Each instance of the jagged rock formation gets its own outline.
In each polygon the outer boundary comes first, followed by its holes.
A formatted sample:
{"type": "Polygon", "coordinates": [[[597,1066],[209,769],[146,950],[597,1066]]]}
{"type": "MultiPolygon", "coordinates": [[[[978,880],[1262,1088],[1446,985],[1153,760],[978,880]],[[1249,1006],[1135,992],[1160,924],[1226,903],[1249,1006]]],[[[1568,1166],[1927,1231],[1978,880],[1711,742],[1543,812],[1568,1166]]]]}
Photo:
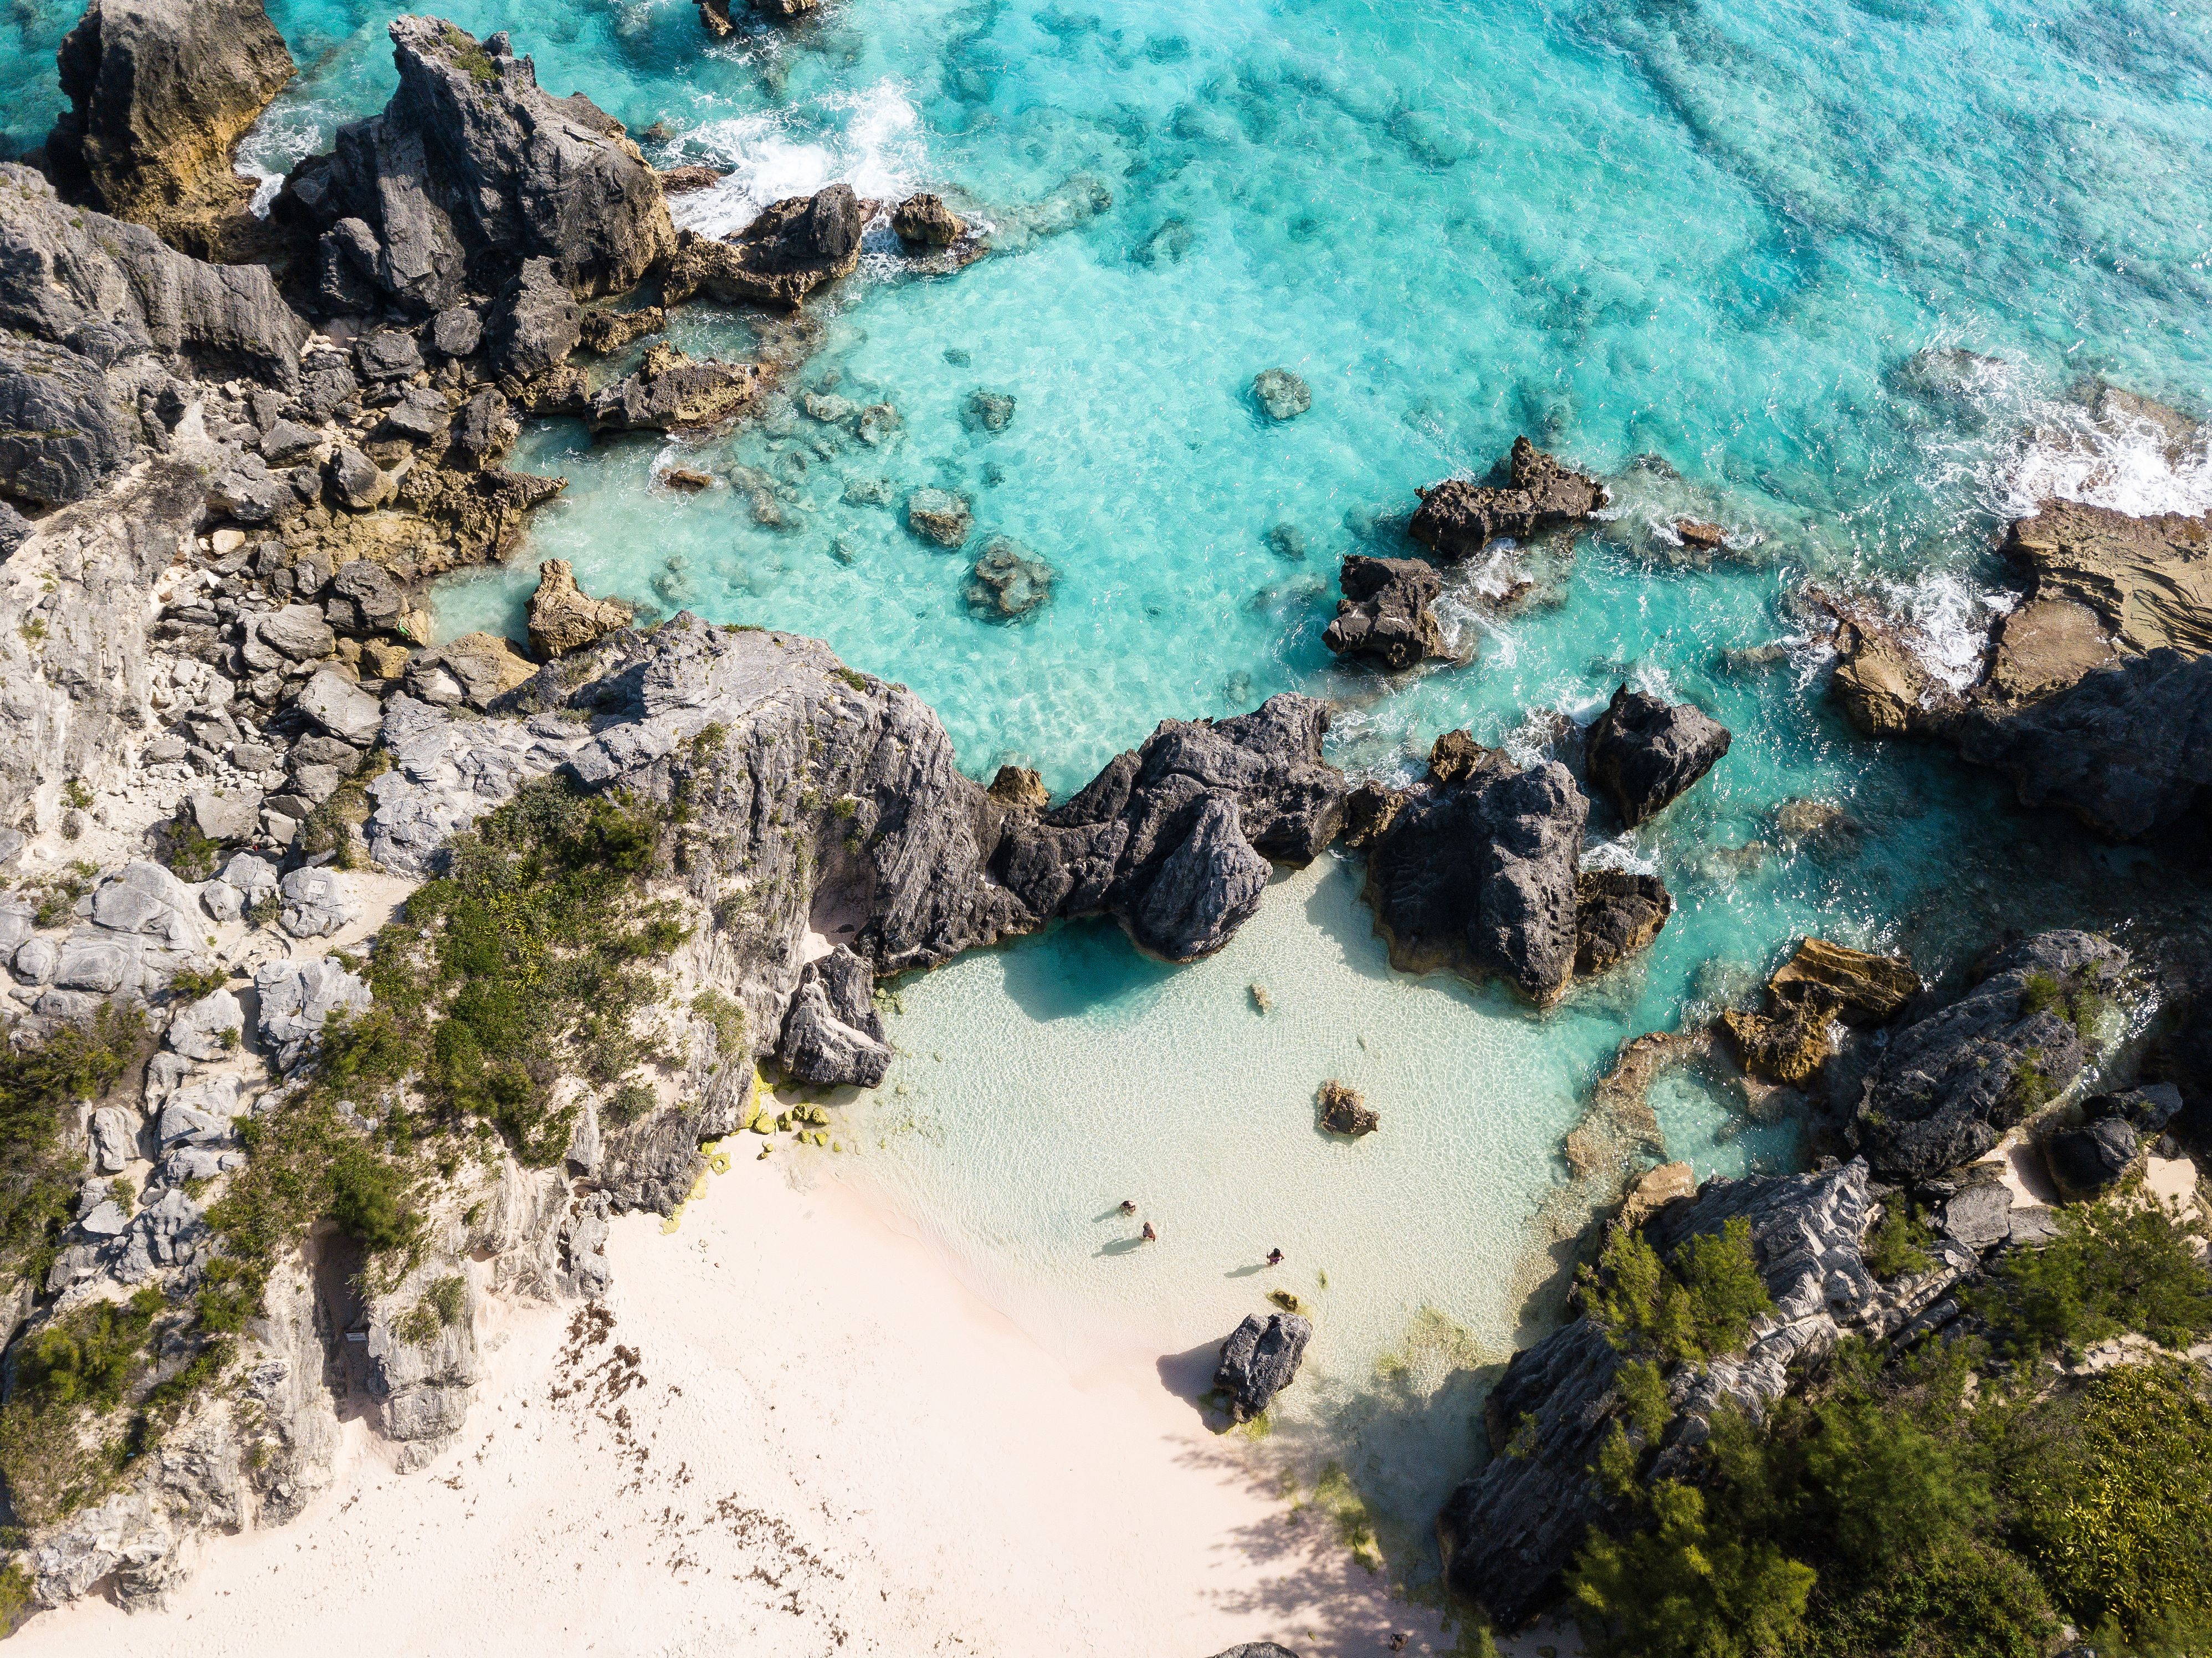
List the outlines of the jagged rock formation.
{"type": "Polygon", "coordinates": [[[57,54],[63,90],[72,106],[58,121],[47,142],[48,166],[69,199],[151,229],[189,254],[216,258],[236,237],[254,185],[231,168],[238,142],[295,73],[294,63],[260,0],[93,0],[57,54]]]}
{"type": "Polygon", "coordinates": [[[750,404],[763,385],[762,371],[754,364],[692,360],[672,345],[659,342],[648,348],[637,372],[604,389],[590,403],[586,417],[592,431],[678,430],[714,425],[735,416],[750,404]]]}
{"type": "Polygon", "coordinates": [[[1324,646],[1337,654],[1370,657],[1390,671],[1405,671],[1427,657],[1444,654],[1442,630],[1429,607],[1442,592],[1442,579],[1433,568],[1419,560],[1390,560],[1352,554],[1343,560],[1340,579],[1344,596],[1323,636],[1324,646]]]}
{"type": "Polygon", "coordinates": [[[1555,762],[1521,771],[1502,750],[1477,750],[1478,756],[1449,781],[1431,780],[1412,792],[1370,846],[1364,895],[1396,969],[1416,974],[1449,969],[1473,975],[1500,976],[1542,1005],[1561,995],[1572,975],[1578,944],[1576,878],[1588,805],[1565,768],[1555,762]]]}
{"type": "Polygon", "coordinates": [[[881,1083],[891,1057],[886,1031],[872,1002],[872,974],[866,963],[841,944],[803,969],[786,1014],[776,1054],[788,1077],[810,1084],[873,1087],[881,1083]]]}
{"type": "Polygon", "coordinates": [[[2115,1187],[2137,1166],[2144,1153],[2183,1109],[2180,1091],[2171,1084],[2154,1084],[2115,1094],[2100,1095],[2082,1102],[2082,1123],[2050,1133],[2041,1143],[2045,1162],[2061,1195],[2070,1202],[2093,1199],[2115,1187]]]}
{"type": "Polygon", "coordinates": [[[1585,976],[1601,973],[1646,948],[1664,926],[1672,912],[1672,900],[1659,876],[1600,867],[1580,872],[1575,881],[1577,948],[1573,971],[1585,976]]]}
{"type": "Polygon", "coordinates": [[[527,607],[527,629],[532,650],[541,659],[550,660],[591,645],[628,624],[632,617],[631,607],[615,599],[592,599],[579,588],[568,561],[549,559],[540,564],[541,580],[527,607]]]}
{"type": "Polygon", "coordinates": [[[902,202],[892,215],[892,229],[903,243],[928,247],[949,247],[967,232],[964,222],[947,207],[939,195],[918,192],[902,202]]]}
{"type": "Polygon", "coordinates": [[[1894,1017],[1921,988],[1919,977],[1905,958],[1880,956],[1808,937],[1766,982],[1764,1013],[1729,1009],[1719,1018],[1747,1072],[1765,1080],[1802,1088],[1813,1080],[1836,1051],[1829,1029],[1837,1022],[1856,1026],[1877,1026],[1894,1017]]]}
{"type": "Polygon", "coordinates": [[[580,94],[556,99],[538,87],[532,58],[515,56],[504,32],[481,41],[438,19],[403,16],[390,25],[400,85],[382,114],[339,129],[333,154],[303,161],[285,182],[276,212],[313,240],[319,301],[335,314],[371,312],[386,304],[422,318],[497,294],[526,259],[545,258],[560,284],[579,298],[623,294],[675,250],[675,234],[655,173],[618,125],[580,94]]]}
{"type": "Polygon", "coordinates": [[[1328,1132],[1356,1139],[1375,1131],[1380,1127],[1379,1114],[1367,1105],[1362,1094],[1340,1081],[1331,1079],[1322,1084],[1316,1096],[1321,1125],[1328,1132]]]}
{"type": "Polygon", "coordinates": [[[1248,1315],[1224,1343],[1213,1384],[1234,1422],[1243,1422],[1262,1414],[1276,1395],[1292,1382],[1312,1332],[1310,1321],[1296,1313],[1274,1313],[1265,1317],[1248,1315]]]}
{"type": "Polygon", "coordinates": [[[2128,963],[2127,952],[2097,935],[2064,930],[2039,935],[2001,953],[1978,983],[1958,1000],[1896,1030],[1866,1077],[1850,1124],[1852,1139],[1878,1176],[1918,1181],[1971,1161],[1994,1147],[2004,1133],[2051,1099],[2081,1073],[2090,1053],[2085,1037],[2095,1009],[2114,995],[2128,963]]]}
{"type": "MultiPolygon", "coordinates": [[[[1755,1412],[1786,1391],[1790,1368],[1818,1357],[1845,1334],[1881,1339],[1896,1332],[1977,1264],[1973,1253],[1946,1238],[1928,1272],[1880,1285],[1865,1267],[1860,1244],[1875,1214],[1863,1161],[1792,1177],[1708,1181],[1693,1199],[1667,1203],[1643,1226],[1650,1242],[1664,1257],[1692,1235],[1717,1235],[1732,1218],[1744,1218],[1774,1312],[1755,1322],[1745,1352],[1676,1369],[1668,1382],[1673,1418],[1660,1438],[1660,1474],[1679,1466],[1708,1433],[1713,1412],[1725,1403],[1755,1412]]],[[[1492,1457],[1485,1468],[1455,1491],[1437,1522],[1449,1588],[1509,1628],[1524,1625],[1559,1594],[1559,1578],[1590,1526],[1613,1518],[1613,1509],[1595,1472],[1600,1449],[1624,1408],[1614,1379],[1623,1358],[1593,1321],[1583,1315],[1516,1356],[1485,1403],[1492,1457]]]]}
{"type": "Polygon", "coordinates": [[[1698,782],[1729,750],[1732,733],[1689,703],[1672,704],[1622,685],[1590,729],[1586,742],[1590,780],[1611,801],[1630,828],[1647,821],[1698,782]]]}
{"type": "Polygon", "coordinates": [[[849,185],[836,183],[810,197],[775,202],[739,233],[718,241],[686,232],[679,239],[663,283],[667,303],[678,303],[701,291],[726,303],[755,303],[794,309],[823,282],[849,275],[857,267],[866,212],[849,185]]]}
{"type": "Polygon", "coordinates": [[[1496,537],[1525,537],[1541,531],[1583,520],[1607,501],[1606,490],[1594,479],[1560,465],[1553,457],[1536,450],[1525,436],[1516,438],[1510,452],[1509,486],[1499,489],[1455,477],[1425,489],[1409,529],[1414,539],[1450,562],[1473,557],[1496,537]]]}

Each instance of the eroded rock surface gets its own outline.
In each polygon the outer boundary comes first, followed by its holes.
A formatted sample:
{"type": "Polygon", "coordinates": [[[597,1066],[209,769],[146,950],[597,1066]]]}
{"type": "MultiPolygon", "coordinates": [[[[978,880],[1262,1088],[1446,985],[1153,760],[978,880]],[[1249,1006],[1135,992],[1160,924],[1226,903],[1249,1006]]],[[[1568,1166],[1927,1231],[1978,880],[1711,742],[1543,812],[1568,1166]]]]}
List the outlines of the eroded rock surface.
{"type": "Polygon", "coordinates": [[[1413,538],[1449,562],[1471,558],[1497,537],[1524,537],[1539,531],[1583,520],[1607,501],[1606,489],[1595,480],[1564,465],[1520,436],[1511,447],[1509,484],[1500,489],[1455,477],[1426,489],[1409,528],[1413,538]]]}
{"type": "Polygon", "coordinates": [[[1372,658],[1386,669],[1400,671],[1429,657],[1444,654],[1442,629],[1429,607],[1442,592],[1442,578],[1433,568],[1418,559],[1390,560],[1352,554],[1343,560],[1340,579],[1344,596],[1323,636],[1324,646],[1335,653],[1372,658]]]}
{"type": "Polygon", "coordinates": [[[667,302],[677,303],[700,291],[726,303],[750,303],[794,308],[823,283],[851,274],[858,264],[866,215],[851,186],[837,183],[809,197],[796,197],[774,203],[741,232],[719,241],[686,232],[679,238],[663,285],[667,302]]]}
{"type": "Polygon", "coordinates": [[[568,560],[546,560],[540,564],[541,580],[528,605],[527,626],[532,649],[542,659],[550,660],[592,644],[630,623],[631,607],[617,600],[590,598],[579,588],[568,560]]]}
{"type": "Polygon", "coordinates": [[[1248,1315],[1224,1343],[1213,1384],[1234,1421],[1243,1422],[1260,1415],[1294,1379],[1312,1332],[1310,1321],[1297,1314],[1277,1313],[1265,1316],[1248,1315]]]}
{"type": "Polygon", "coordinates": [[[1733,738],[1728,730],[1689,703],[1676,704],[1620,686],[1587,736],[1589,775],[1632,828],[1649,820],[1699,780],[1728,751],[1733,738]]]}

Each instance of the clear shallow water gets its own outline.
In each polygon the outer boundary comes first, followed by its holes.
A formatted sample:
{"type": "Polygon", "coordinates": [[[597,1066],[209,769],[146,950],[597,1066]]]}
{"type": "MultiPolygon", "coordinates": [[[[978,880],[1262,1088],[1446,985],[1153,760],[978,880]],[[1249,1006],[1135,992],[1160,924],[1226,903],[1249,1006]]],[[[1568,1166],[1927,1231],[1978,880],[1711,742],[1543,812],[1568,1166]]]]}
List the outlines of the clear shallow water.
{"type": "MultiPolygon", "coordinates": [[[[451,8],[475,32],[508,27],[556,92],[582,87],[668,161],[705,159],[737,172],[680,211],[718,229],[765,200],[842,177],[879,197],[934,187],[997,227],[998,252],[953,279],[914,281],[885,249],[822,308],[823,337],[799,384],[899,410],[881,445],[781,408],[763,425],[696,444],[533,430],[518,462],[568,477],[514,569],[458,580],[440,596],[443,627],[514,626],[541,556],[570,557],[589,590],[810,633],[932,701],[974,773],[1024,760],[1064,792],[1166,717],[1235,712],[1285,688],[1335,698],[1340,764],[1401,774],[1443,729],[1527,743],[1532,709],[1589,715],[1624,677],[1696,699],[1737,732],[1735,751],[1695,793],[1608,853],[1663,872],[1679,910],[1650,955],[1544,1020],[1490,993],[1389,976],[1338,865],[1279,885],[1261,920],[1217,963],[1176,973],[1141,963],[1110,930],[1074,927],[905,986],[896,1087],[862,1108],[869,1155],[842,1162],[915,1216],[988,1292],[1073,1358],[1141,1343],[1179,1353],[1258,1304],[1259,1282],[1225,1276],[1279,1242],[1323,1328],[1285,1427],[1327,1445],[1411,1539],[1470,1449],[1471,1382],[1519,1317],[1524,1221],[1558,1175],[1552,1154],[1619,1042],[1742,988],[1801,931],[1904,948],[1945,971],[2007,926],[2107,920],[2168,896],[2162,877],[2130,854],[2089,851],[1936,756],[1856,743],[1826,706],[1797,586],[1877,590],[1909,606],[1964,674],[1998,521],[2052,489],[2143,510],[2212,505],[2212,464],[2165,456],[2148,431],[2085,435],[2076,389],[2094,376],[2202,411],[2212,399],[2206,259],[2212,222],[2212,24],[2147,4],[839,4],[817,24],[707,45],[689,1],[451,8]],[[1334,669],[1320,645],[1341,552],[1400,550],[1414,485],[1490,465],[1522,431],[1613,478],[1618,515],[1543,569],[1540,601],[1499,615],[1467,571],[1445,608],[1477,660],[1393,683],[1334,669]],[[994,534],[1015,537],[1060,574],[1050,608],[1015,627],[974,620],[960,597],[969,559],[994,534]],[[1313,1133],[1314,1084],[1347,1071],[1385,1112],[1383,1134],[1349,1148],[1313,1133]],[[962,556],[912,538],[896,506],[924,483],[970,495],[978,531],[962,556]],[[1278,427],[1251,406],[1252,374],[1279,364],[1311,383],[1313,411],[1278,427]],[[1696,568],[1659,527],[1683,512],[1730,525],[1741,556],[1696,568]],[[1100,1255],[1121,1229],[1094,1218],[1125,1194],[1161,1214],[1161,1249],[1100,1255]],[[652,483],[674,460],[744,481],[690,498],[652,483]],[[1017,398],[1003,433],[963,420],[978,388],[1017,398]],[[1722,653],[1774,641],[1784,660],[1732,671],[1722,653]],[[848,504],[850,486],[880,481],[891,505],[848,504]],[[1257,978],[1277,1004],[1261,1021],[1243,989],[1257,978]],[[1800,801],[1843,814],[1814,833],[1800,801]]],[[[275,171],[389,94],[386,9],[318,3],[272,8],[304,71],[248,148],[275,171]]],[[[74,8],[27,3],[0,21],[7,144],[37,143],[52,114],[52,48],[74,8]]],[[[1793,1155],[1786,1131],[1741,1129],[1694,1086],[1669,1084],[1656,1099],[1672,1151],[1712,1173],[1793,1155]]],[[[674,331],[693,350],[747,349],[743,319],[693,307],[674,331]]]]}

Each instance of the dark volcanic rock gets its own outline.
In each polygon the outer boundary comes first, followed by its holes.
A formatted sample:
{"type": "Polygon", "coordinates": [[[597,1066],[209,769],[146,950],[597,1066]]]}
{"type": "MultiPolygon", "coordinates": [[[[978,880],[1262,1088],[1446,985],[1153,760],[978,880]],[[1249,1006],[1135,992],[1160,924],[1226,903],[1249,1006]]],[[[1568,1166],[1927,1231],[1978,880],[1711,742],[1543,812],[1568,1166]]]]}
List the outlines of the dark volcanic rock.
{"type": "Polygon", "coordinates": [[[2118,1094],[2098,1096],[2082,1102],[2083,1124],[2056,1132],[2045,1139],[2042,1149],[2047,1167],[2063,1196],[2076,1200],[2093,1198],[2111,1187],[2127,1174],[2147,1146],[2155,1142],[2184,1107],[2180,1091],[2171,1084],[2156,1084],[2118,1094]]]}
{"type": "Polygon", "coordinates": [[[480,43],[448,22],[404,15],[390,24],[400,84],[381,115],[339,128],[333,154],[303,161],[285,183],[277,213],[317,239],[328,288],[348,282],[423,317],[477,296],[496,293],[526,259],[547,259],[559,284],[581,298],[624,293],[674,249],[675,235],[655,174],[618,125],[580,94],[557,99],[538,88],[531,58],[514,56],[504,32],[480,43]]]}
{"type": "MultiPolygon", "coordinates": [[[[1623,1357],[1591,1320],[1581,1316],[1514,1357],[1485,1406],[1492,1460],[1452,1493],[1437,1522],[1449,1588],[1509,1629],[1527,1624],[1559,1594],[1560,1576],[1592,1525],[1619,1519],[1595,1471],[1600,1448],[1623,1416],[1615,1379],[1623,1357]]],[[[1644,1225],[1647,1238],[1665,1256],[1691,1236],[1717,1235],[1732,1218],[1743,1218],[1775,1313],[1755,1324],[1747,1351],[1673,1379],[1674,1420],[1662,1436],[1656,1476],[1680,1474],[1685,1449],[1705,1440],[1713,1412],[1724,1405],[1756,1415],[1788,1388],[1792,1364],[1802,1367],[1847,1335],[1887,1335],[1959,1276],[1954,1263],[1899,1294],[1886,1291],[1864,1267],[1860,1243],[1872,1216],[1865,1163],[1856,1162],[1812,1175],[1707,1181],[1693,1199],[1668,1204],[1644,1225]]]]}
{"type": "Polygon", "coordinates": [[[900,203],[892,216],[892,229],[903,243],[939,248],[950,246],[966,232],[966,224],[934,194],[921,193],[910,197],[900,203]]]}
{"type": "Polygon", "coordinates": [[[1578,947],[1576,876],[1588,805],[1565,768],[1555,762],[1520,771],[1502,750],[1486,751],[1455,782],[1429,782],[1414,789],[1369,849],[1365,895],[1395,968],[1413,974],[1449,969],[1472,975],[1492,975],[1506,979],[1541,1005],[1557,999],[1571,978],[1578,947]]]}
{"type": "Polygon", "coordinates": [[[1248,1315],[1224,1343],[1213,1383],[1234,1421],[1242,1422],[1260,1415],[1282,1390],[1292,1382],[1311,1333],[1310,1321],[1295,1313],[1275,1313],[1267,1316],[1248,1315]]]}
{"type": "Polygon", "coordinates": [[[795,308],[821,283],[848,275],[857,267],[865,220],[859,201],[849,185],[836,183],[811,197],[790,198],[771,204],[751,223],[732,237],[715,241],[686,232],[681,237],[664,282],[664,298],[672,305],[702,291],[725,303],[750,303],[795,308]]]}
{"type": "Polygon", "coordinates": [[[244,215],[254,185],[231,167],[238,142],[295,73],[294,63],[260,0],[93,0],[57,54],[61,84],[72,106],[57,122],[46,144],[49,167],[69,198],[149,228],[187,252],[216,258],[244,215]]]}
{"type": "Polygon", "coordinates": [[[499,294],[491,317],[491,361],[502,380],[514,388],[534,383],[562,366],[581,340],[583,313],[550,258],[526,259],[499,294]]]}
{"type": "Polygon", "coordinates": [[[1689,704],[1670,704],[1623,685],[1590,730],[1586,745],[1590,781],[1607,796],[1630,827],[1643,823],[1694,785],[1730,748],[1731,732],[1689,704]]]}
{"type": "Polygon", "coordinates": [[[1334,653],[1371,657],[1391,671],[1401,671],[1444,650],[1441,629],[1429,606],[1442,592],[1442,578],[1431,567],[1419,560],[1391,560],[1352,555],[1344,558],[1340,579],[1344,594],[1336,616],[1324,633],[1323,642],[1334,653]]]}
{"type": "Polygon", "coordinates": [[[1568,469],[1520,436],[1511,447],[1510,484],[1502,489],[1455,478],[1427,489],[1409,527],[1413,538],[1448,560],[1457,561],[1474,556],[1494,537],[1525,537],[1541,530],[1582,520],[1606,502],[1606,490],[1593,478],[1568,469]]]}
{"type": "Polygon", "coordinates": [[[1322,1126],[1329,1132],[1357,1139],[1380,1128],[1379,1114],[1366,1105],[1363,1095],[1341,1082],[1333,1079],[1323,1083],[1318,1090],[1317,1102],[1322,1126]]]}
{"type": "Polygon", "coordinates": [[[1577,947],[1574,972],[1583,976],[1601,973],[1646,947],[1663,927],[1671,914],[1671,898],[1659,876],[1603,868],[1582,871],[1575,882],[1577,947]]]}
{"type": "Polygon", "coordinates": [[[2085,932],[2062,931],[2039,935],[2002,952],[1986,977],[1957,1001],[1898,1030],[1865,1079],[1850,1132],[1879,1177],[1899,1181],[1920,1181],[1980,1157],[2009,1129],[2078,1076],[2089,1053],[2069,1013],[2110,998],[2128,963],[2127,954],[2105,938],[2085,932]]]}
{"type": "Polygon", "coordinates": [[[842,944],[804,968],[782,1025],[777,1055],[788,1076],[808,1084],[874,1087],[880,1084],[892,1056],[884,1028],[872,1002],[873,975],[867,963],[842,944]]]}

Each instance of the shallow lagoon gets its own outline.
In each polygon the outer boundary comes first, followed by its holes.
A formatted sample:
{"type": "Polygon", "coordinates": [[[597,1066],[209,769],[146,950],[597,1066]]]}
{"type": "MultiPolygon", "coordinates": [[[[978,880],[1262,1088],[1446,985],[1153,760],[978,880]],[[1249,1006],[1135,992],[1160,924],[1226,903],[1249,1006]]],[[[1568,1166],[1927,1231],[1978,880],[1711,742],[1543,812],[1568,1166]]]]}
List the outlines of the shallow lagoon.
{"type": "MultiPolygon", "coordinates": [[[[1287,688],[1335,699],[1340,764],[1406,775],[1443,729],[1534,747],[1541,708],[1587,719],[1624,678],[1694,698],[1736,732],[1735,751],[1692,796],[1606,853],[1661,871],[1679,908],[1650,956],[1541,1018],[1494,993],[1389,975],[1343,861],[1279,881],[1260,919],[1217,961],[1180,971],[1143,962],[1108,927],[1072,927],[904,985],[892,1084],[844,1118],[866,1151],[839,1169],[879,1188],[982,1289],[1073,1364],[1215,1339],[1277,1277],[1240,1273],[1274,1244],[1322,1327],[1283,1438],[1343,1461],[1404,1540],[1395,1564],[1417,1575],[1436,1491],[1473,1454],[1472,1379],[1510,1342],[1530,1277],[1528,1219],[1558,1180],[1558,1142],[1620,1042],[1743,990],[1800,932],[1911,950],[1932,974],[1954,969],[2002,928],[2125,914],[2159,884],[2135,856],[2089,851],[1936,756],[1856,742],[1824,701],[1816,616],[1787,598],[1806,579],[1906,604],[1963,674],[1993,580],[1993,528],[2051,489],[2144,510],[2212,506],[2212,459],[2166,454],[2149,429],[2087,434],[2079,389],[2095,376],[2200,410],[2212,396],[2204,225],[2212,220],[2212,24],[2146,4],[1455,5],[840,3],[813,23],[708,44],[689,3],[470,3],[448,14],[479,33],[509,27],[552,89],[586,88],[668,162],[704,159],[736,171],[681,213],[718,229],[769,199],[843,177],[873,197],[933,187],[996,227],[997,252],[956,278],[913,280],[886,246],[826,306],[802,386],[899,411],[878,443],[798,411],[704,442],[592,441],[566,422],[532,430],[517,462],[569,478],[513,568],[459,580],[439,596],[441,627],[514,626],[540,557],[569,557],[589,590],[812,634],[933,703],[975,774],[1020,760],[1064,793],[1164,718],[1231,713],[1287,688]],[[1446,610],[1473,661],[1393,683],[1334,669],[1319,643],[1343,551],[1399,550],[1415,485],[1492,465],[1522,431],[1615,480],[1615,518],[1540,567],[1536,600],[1501,614],[1483,596],[1498,570],[1462,572],[1446,610]],[[1051,606],[1016,627],[975,620],[961,598],[969,560],[991,535],[1017,538],[1060,573],[1051,606]],[[959,556],[909,536],[896,504],[927,483],[974,500],[977,534],[959,556]],[[1366,1090],[1385,1128],[1357,1147],[1316,1134],[1311,1090],[1333,1073],[1366,1090]],[[1252,404],[1251,376],[1278,365],[1311,383],[1313,411],[1277,426],[1252,404]],[[1729,525],[1736,552],[1700,568],[1662,526],[1683,513],[1729,525]],[[1120,1253],[1123,1195],[1160,1219],[1160,1247],[1120,1253]],[[653,482],[677,459],[722,479],[695,498],[653,482]],[[965,416],[979,388],[1016,399],[1002,432],[965,416]],[[1724,653],[1778,643],[1779,660],[1731,666],[1724,653]]],[[[271,9],[304,70],[249,147],[255,165],[278,170],[389,93],[383,8],[279,3],[271,9]]],[[[76,4],[28,0],[0,21],[9,145],[36,143],[52,114],[52,50],[76,4]]],[[[1670,1083],[1656,1101],[1672,1151],[1713,1173],[1796,1154],[1786,1131],[1745,1131],[1702,1089],[1670,1083]]],[[[693,350],[750,349],[744,319],[694,307],[673,331],[693,350]]]]}

